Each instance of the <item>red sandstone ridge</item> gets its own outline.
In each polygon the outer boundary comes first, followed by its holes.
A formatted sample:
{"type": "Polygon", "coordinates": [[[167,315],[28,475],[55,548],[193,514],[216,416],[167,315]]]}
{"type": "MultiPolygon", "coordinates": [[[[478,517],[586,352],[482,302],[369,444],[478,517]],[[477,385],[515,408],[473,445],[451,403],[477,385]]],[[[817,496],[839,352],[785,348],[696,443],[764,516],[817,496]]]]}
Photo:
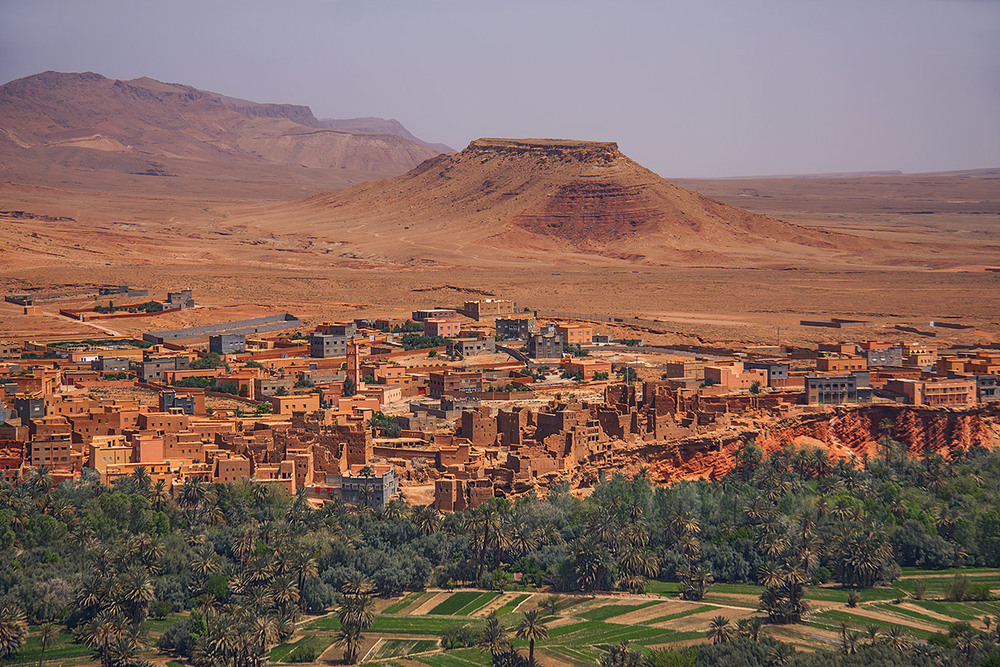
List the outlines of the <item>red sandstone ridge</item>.
{"type": "Polygon", "coordinates": [[[442,250],[452,253],[450,260],[461,254],[479,255],[487,245],[490,256],[524,257],[555,252],[579,253],[654,263],[724,263],[751,264],[862,249],[861,239],[811,229],[721,203],[670,183],[622,154],[615,143],[540,139],[478,139],[459,153],[439,155],[426,161],[402,176],[361,185],[337,194],[319,196],[253,214],[256,221],[274,220],[274,230],[341,236],[349,229],[353,239],[371,233],[382,239],[382,253],[413,253],[411,257],[440,257],[442,250]]]}

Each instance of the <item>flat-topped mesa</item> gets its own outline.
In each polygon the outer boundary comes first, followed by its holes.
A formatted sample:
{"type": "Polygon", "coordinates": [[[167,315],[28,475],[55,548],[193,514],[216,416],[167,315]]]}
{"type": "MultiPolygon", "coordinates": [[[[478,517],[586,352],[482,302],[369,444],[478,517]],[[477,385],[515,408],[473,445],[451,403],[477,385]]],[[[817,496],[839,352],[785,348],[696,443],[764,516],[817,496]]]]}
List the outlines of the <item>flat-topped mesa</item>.
{"type": "Polygon", "coordinates": [[[590,163],[607,163],[622,157],[616,142],[604,142],[550,139],[481,138],[471,142],[460,154],[471,156],[485,156],[551,158],[563,161],[590,163]]]}

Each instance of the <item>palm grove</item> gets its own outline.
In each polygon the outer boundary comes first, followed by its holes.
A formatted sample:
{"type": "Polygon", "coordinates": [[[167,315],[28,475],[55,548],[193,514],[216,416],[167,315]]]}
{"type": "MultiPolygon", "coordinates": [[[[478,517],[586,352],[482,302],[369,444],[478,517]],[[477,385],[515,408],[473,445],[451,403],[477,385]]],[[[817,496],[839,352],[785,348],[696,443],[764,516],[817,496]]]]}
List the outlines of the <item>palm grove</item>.
{"type": "MultiPolygon", "coordinates": [[[[352,662],[375,619],[373,598],[434,586],[474,585],[482,587],[545,586],[556,592],[643,591],[650,579],[678,582],[681,597],[699,601],[716,581],[761,584],[760,616],[770,624],[795,623],[807,613],[806,588],[829,580],[856,591],[894,581],[902,567],[943,568],[967,565],[1000,566],[1000,453],[976,447],[947,462],[931,452],[919,459],[909,459],[886,433],[883,457],[832,463],[821,450],[787,448],[768,456],[750,441],[735,454],[733,470],[722,479],[655,486],[646,476],[601,478],[587,499],[574,498],[565,487],[553,488],[548,498],[492,499],[472,510],[445,515],[396,499],[377,511],[334,503],[313,510],[302,492],[294,496],[248,481],[220,486],[189,480],[172,495],[140,469],[108,488],[92,476],[54,486],[47,472],[38,468],[19,485],[0,484],[0,657],[15,654],[23,647],[29,624],[48,634],[67,631],[106,667],[144,666],[149,620],[187,611],[165,629],[158,646],[200,667],[255,667],[267,661],[269,647],[290,638],[301,615],[335,611],[340,622],[336,641],[352,662]]],[[[544,619],[535,615],[510,629],[491,618],[471,638],[501,664],[519,664],[523,658],[509,648],[508,631],[534,642],[545,640],[544,619]]],[[[932,650],[954,653],[952,664],[974,664],[994,650],[990,633],[976,633],[976,652],[935,645],[932,650]]],[[[760,633],[725,626],[713,629],[717,652],[760,633]]],[[[612,647],[609,664],[632,659],[629,647],[612,647]]],[[[988,596],[972,585],[962,595],[988,596]]],[[[911,642],[898,651],[916,651],[911,642]]]]}

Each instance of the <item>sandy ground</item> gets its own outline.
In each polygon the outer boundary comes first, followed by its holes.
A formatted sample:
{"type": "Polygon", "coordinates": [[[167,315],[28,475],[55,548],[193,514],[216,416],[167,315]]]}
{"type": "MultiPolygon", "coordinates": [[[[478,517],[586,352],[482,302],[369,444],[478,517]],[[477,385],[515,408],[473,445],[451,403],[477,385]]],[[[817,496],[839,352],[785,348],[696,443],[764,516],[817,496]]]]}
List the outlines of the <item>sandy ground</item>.
{"type": "Polygon", "coordinates": [[[617,616],[613,618],[613,622],[628,625],[632,625],[637,624],[657,618],[685,611],[699,605],[701,603],[673,602],[663,602],[617,616]]]}
{"type": "MultiPolygon", "coordinates": [[[[982,269],[1000,262],[1000,214],[995,179],[913,178],[856,181],[848,185],[806,178],[774,184],[775,196],[745,197],[727,181],[701,182],[703,191],[819,230],[847,231],[885,244],[892,252],[791,258],[782,265],[735,268],[729,263],[690,257],[655,263],[555,252],[523,257],[494,251],[461,253],[443,245],[423,247],[420,262],[401,264],[392,258],[392,237],[344,236],[335,253],[317,239],[328,231],[288,231],[279,211],[266,213],[275,231],[262,235],[250,222],[236,224],[232,204],[205,201],[201,192],[154,197],[16,185],[0,186],[0,208],[74,218],[63,221],[0,219],[0,291],[16,292],[31,288],[60,289],[124,283],[150,289],[150,297],[164,298],[166,291],[190,286],[202,308],[176,315],[97,322],[125,334],[289,311],[306,319],[306,325],[368,315],[404,316],[416,308],[456,304],[488,294],[513,300],[544,318],[585,317],[594,322],[596,330],[660,345],[739,342],[812,344],[846,339],[913,339],[915,334],[894,329],[898,325],[928,330],[929,321],[949,317],[974,325],[969,331],[937,330],[937,342],[975,343],[1000,340],[1000,275],[982,269]],[[825,329],[800,326],[799,321],[832,317],[870,320],[874,326],[854,329],[825,329]],[[659,321],[647,328],[609,322],[609,318],[637,316],[659,321]]],[[[40,338],[102,335],[99,329],[53,317],[21,315],[18,307],[0,303],[0,338],[27,335],[40,338]]],[[[47,312],[63,306],[63,302],[43,306],[47,312]]]]}
{"type": "Polygon", "coordinates": [[[892,614],[867,607],[858,607],[850,610],[850,613],[855,615],[912,627],[933,632],[937,632],[941,631],[940,626],[933,625],[908,616],[892,614]]]}

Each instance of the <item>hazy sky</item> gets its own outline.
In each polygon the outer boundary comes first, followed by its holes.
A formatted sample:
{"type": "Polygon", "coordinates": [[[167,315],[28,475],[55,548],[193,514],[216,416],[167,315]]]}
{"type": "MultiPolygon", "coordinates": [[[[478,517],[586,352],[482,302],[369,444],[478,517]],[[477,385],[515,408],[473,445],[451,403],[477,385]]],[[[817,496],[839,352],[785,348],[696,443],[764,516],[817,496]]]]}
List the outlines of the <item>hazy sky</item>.
{"type": "Polygon", "coordinates": [[[311,0],[275,2],[244,0],[0,0],[0,79],[6,81],[46,70],[95,71],[116,79],[146,76],[258,101],[308,104],[318,117],[381,116],[399,118],[416,136],[460,148],[479,136],[554,137],[617,141],[626,154],[667,177],[806,173],[895,169],[921,171],[1000,166],[1000,0],[691,0],[687,1],[489,0],[311,0]]]}

